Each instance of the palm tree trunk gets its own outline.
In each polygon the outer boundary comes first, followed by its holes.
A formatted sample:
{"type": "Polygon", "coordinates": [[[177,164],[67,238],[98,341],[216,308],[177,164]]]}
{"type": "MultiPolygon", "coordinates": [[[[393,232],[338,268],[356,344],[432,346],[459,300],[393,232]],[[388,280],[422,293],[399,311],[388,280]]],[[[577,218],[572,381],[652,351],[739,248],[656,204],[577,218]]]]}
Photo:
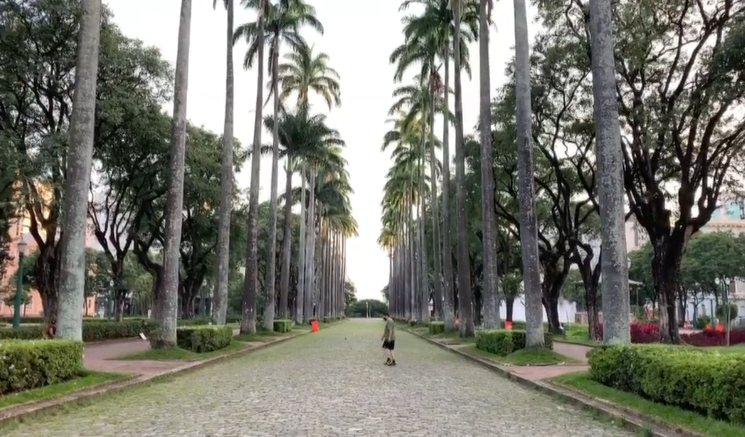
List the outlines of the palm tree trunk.
{"type": "MultiPolygon", "coordinates": [[[[624,196],[623,163],[618,116],[614,55],[614,41],[611,18],[611,0],[592,0],[590,4],[590,17],[594,112],[598,153],[599,197],[601,224],[601,246],[602,258],[601,262],[604,327],[603,334],[604,342],[610,344],[630,344],[629,317],[630,303],[624,217],[624,196]]],[[[665,327],[661,326],[661,331],[666,332],[665,327]]]]}
{"type": "MultiPolygon", "coordinates": [[[[435,137],[434,131],[435,121],[435,107],[436,91],[431,77],[430,82],[430,118],[429,122],[430,130],[429,146],[430,160],[430,186],[431,218],[432,226],[433,274],[434,293],[433,306],[434,312],[437,319],[442,320],[443,316],[443,297],[441,261],[440,236],[439,210],[438,205],[438,194],[436,172],[435,137]]],[[[434,58],[431,61],[434,66],[434,58]]]]}
{"type": "Polygon", "coordinates": [[[181,233],[182,225],[184,169],[186,132],[186,117],[191,16],[191,0],[182,0],[179,30],[174,92],[173,127],[165,211],[164,271],[160,316],[156,333],[150,340],[154,348],[167,348],[176,346],[176,327],[177,323],[181,233]]]}
{"type": "Polygon", "coordinates": [[[226,93],[221,173],[220,205],[217,256],[217,271],[215,283],[212,324],[222,325],[226,323],[228,296],[229,264],[229,256],[232,201],[232,193],[234,180],[233,169],[233,140],[234,118],[234,83],[233,50],[234,9],[233,0],[227,0],[227,18],[226,93]]]}
{"type": "Polygon", "coordinates": [[[461,38],[460,34],[461,20],[460,1],[454,1],[454,14],[455,26],[454,39],[455,75],[454,79],[455,103],[456,157],[456,200],[458,239],[457,243],[458,249],[458,284],[459,316],[459,328],[461,337],[473,337],[474,329],[472,313],[472,293],[470,279],[470,264],[468,242],[468,221],[466,208],[465,167],[461,74],[462,62],[460,50],[461,38]]]}
{"type": "Polygon", "coordinates": [[[286,173],[285,202],[283,224],[282,258],[280,288],[280,303],[279,314],[281,318],[286,319],[290,318],[288,311],[289,284],[291,264],[292,220],[292,208],[293,202],[291,201],[293,169],[291,159],[288,157],[286,165],[286,173]]]}
{"type": "Polygon", "coordinates": [[[443,270],[443,290],[444,294],[443,305],[443,318],[446,331],[450,332],[455,329],[454,318],[455,314],[452,256],[451,222],[450,217],[450,165],[449,142],[449,81],[450,63],[449,44],[445,44],[443,57],[444,67],[444,103],[442,159],[443,175],[442,198],[442,243],[441,254],[443,270]]]}
{"type": "Polygon", "coordinates": [[[305,306],[305,269],[306,239],[307,210],[306,205],[306,183],[305,172],[301,172],[301,203],[298,256],[298,278],[296,302],[296,309],[295,320],[298,325],[308,320],[308,315],[304,312],[305,306]]]}
{"type": "Polygon", "coordinates": [[[275,306],[276,260],[277,222],[277,210],[279,159],[279,101],[278,84],[279,52],[279,39],[275,37],[272,52],[272,83],[274,106],[273,138],[270,201],[269,234],[267,245],[267,263],[265,275],[265,290],[263,322],[265,330],[272,331],[274,326],[275,306]]]}
{"type": "Polygon", "coordinates": [[[82,16],[79,34],[73,102],[73,109],[70,128],[65,187],[66,191],[61,242],[61,259],[59,285],[59,304],[56,316],[56,334],[58,338],[82,341],[82,307],[85,302],[84,290],[87,273],[87,265],[85,259],[85,238],[88,209],[88,200],[94,137],[97,77],[100,39],[101,0],[82,0],[82,16]]]}
{"type": "Polygon", "coordinates": [[[316,230],[315,223],[315,199],[316,171],[311,169],[309,185],[309,197],[306,228],[307,235],[306,240],[305,268],[304,299],[304,314],[305,320],[309,320],[314,317],[313,312],[313,295],[314,285],[313,281],[314,273],[314,265],[316,230]]]}
{"type": "Polygon", "coordinates": [[[495,329],[500,328],[497,260],[497,235],[495,211],[493,161],[493,152],[491,132],[491,112],[489,50],[489,19],[488,0],[480,0],[479,46],[480,102],[480,135],[482,196],[483,262],[483,282],[482,291],[483,313],[483,329],[495,329]]]}
{"type": "Polygon", "coordinates": [[[525,0],[514,0],[516,60],[515,64],[517,141],[518,161],[518,194],[521,248],[522,256],[527,329],[526,346],[531,347],[540,347],[544,346],[542,297],[538,253],[537,222],[535,212],[535,194],[533,174],[533,159],[531,145],[531,103],[529,49],[525,0]]]}
{"type": "Polygon", "coordinates": [[[252,150],[250,189],[249,194],[247,263],[243,300],[242,317],[240,328],[241,334],[252,335],[256,333],[256,302],[258,283],[258,224],[260,169],[260,155],[262,128],[263,98],[264,43],[265,23],[265,7],[264,0],[262,0],[258,8],[257,53],[257,93],[255,107],[254,132],[252,150]]]}
{"type": "Polygon", "coordinates": [[[418,222],[418,238],[420,258],[420,276],[419,311],[418,320],[422,323],[427,323],[429,318],[428,306],[429,296],[429,288],[427,256],[425,241],[425,232],[424,228],[426,216],[426,211],[424,187],[425,172],[424,171],[426,134],[426,124],[423,120],[422,138],[420,145],[420,150],[418,183],[420,214],[418,222]]]}

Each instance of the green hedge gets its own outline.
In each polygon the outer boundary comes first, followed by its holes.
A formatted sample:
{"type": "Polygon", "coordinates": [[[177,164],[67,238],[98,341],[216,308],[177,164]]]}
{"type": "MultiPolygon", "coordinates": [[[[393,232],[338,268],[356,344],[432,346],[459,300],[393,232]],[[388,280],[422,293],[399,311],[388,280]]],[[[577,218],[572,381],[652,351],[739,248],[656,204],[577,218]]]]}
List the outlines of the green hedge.
{"type": "Polygon", "coordinates": [[[82,369],[83,343],[64,340],[45,340],[35,341],[9,340],[0,342],[0,396],[8,393],[22,391],[70,380],[78,375],[82,369]]]}
{"type": "MultiPolygon", "coordinates": [[[[107,321],[103,321],[99,320],[93,321],[86,319],[83,324],[83,341],[87,342],[129,338],[137,337],[143,331],[146,335],[151,331],[153,324],[149,319],[127,319],[121,322],[107,321]]],[[[45,325],[38,325],[36,326],[22,326],[17,330],[7,327],[0,328],[0,339],[13,339],[34,340],[43,339],[45,334],[45,325]]]]}
{"type": "Polygon", "coordinates": [[[444,322],[443,322],[432,321],[428,323],[429,333],[433,335],[439,334],[444,332],[444,322]]]}
{"type": "Polygon", "coordinates": [[[714,418],[727,420],[733,423],[745,424],[745,354],[717,354],[692,348],[657,345],[627,345],[595,348],[588,356],[591,378],[604,385],[639,395],[652,401],[698,412],[714,418]]]}
{"type": "MultiPolygon", "coordinates": [[[[487,330],[478,332],[476,338],[476,346],[477,348],[496,355],[503,356],[526,347],[526,331],[513,329],[509,330],[487,330]]],[[[551,333],[544,333],[544,340],[546,349],[553,349],[553,339],[551,333]]]]}
{"type": "Polygon", "coordinates": [[[286,319],[277,319],[279,320],[274,320],[273,324],[273,328],[275,332],[282,333],[286,333],[291,332],[293,325],[292,320],[286,319]]]}
{"type": "Polygon", "coordinates": [[[232,328],[225,326],[203,326],[193,326],[181,327],[177,329],[177,345],[183,349],[190,350],[199,353],[209,352],[225,348],[231,344],[233,335],[232,328]]]}

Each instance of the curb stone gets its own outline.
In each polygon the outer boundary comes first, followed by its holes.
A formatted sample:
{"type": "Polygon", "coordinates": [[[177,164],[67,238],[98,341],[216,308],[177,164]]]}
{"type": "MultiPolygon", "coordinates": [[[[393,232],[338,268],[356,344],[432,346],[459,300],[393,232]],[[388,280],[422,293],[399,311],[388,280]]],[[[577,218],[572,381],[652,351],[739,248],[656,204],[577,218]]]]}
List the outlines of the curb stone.
{"type": "Polygon", "coordinates": [[[302,336],[312,333],[307,331],[252,347],[248,346],[232,352],[198,361],[186,362],[181,366],[148,376],[138,375],[132,375],[122,380],[105,382],[94,386],[88,387],[51,399],[27,402],[0,409],[0,428],[12,422],[24,420],[40,413],[46,413],[54,410],[86,401],[103,395],[115,393],[127,389],[146,385],[173,376],[178,376],[235,358],[302,336]]]}
{"type": "Polygon", "coordinates": [[[531,380],[518,375],[495,363],[425,337],[409,330],[405,330],[409,334],[456,354],[524,386],[553,396],[563,401],[621,423],[625,428],[635,432],[648,432],[651,437],[707,437],[701,434],[681,428],[658,419],[598,398],[591,397],[575,389],[559,384],[547,381],[537,380],[531,380]]]}

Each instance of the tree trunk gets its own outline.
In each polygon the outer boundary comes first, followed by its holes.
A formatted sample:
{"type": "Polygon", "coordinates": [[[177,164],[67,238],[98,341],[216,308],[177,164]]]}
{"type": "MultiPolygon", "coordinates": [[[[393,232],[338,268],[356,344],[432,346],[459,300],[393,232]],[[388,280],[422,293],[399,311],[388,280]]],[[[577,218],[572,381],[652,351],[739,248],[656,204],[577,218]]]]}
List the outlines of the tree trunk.
{"type": "Polygon", "coordinates": [[[423,324],[428,322],[429,318],[428,304],[429,302],[429,287],[427,255],[425,241],[425,231],[424,229],[426,217],[425,194],[424,185],[425,175],[424,170],[426,135],[426,125],[423,120],[422,125],[422,136],[420,144],[420,157],[418,181],[418,194],[420,210],[418,224],[418,238],[420,258],[420,280],[419,307],[418,320],[423,324]]]}
{"type": "Polygon", "coordinates": [[[305,296],[304,292],[305,284],[305,269],[306,237],[307,212],[305,194],[306,196],[306,180],[304,172],[301,172],[301,208],[299,230],[298,265],[298,282],[296,294],[296,315],[295,320],[298,325],[308,320],[308,316],[304,313],[305,305],[305,296]]]}
{"type": "Polygon", "coordinates": [[[506,315],[505,320],[510,322],[513,320],[513,316],[514,302],[515,298],[513,297],[506,297],[505,300],[506,311],[506,315]]]}
{"type": "MultiPolygon", "coordinates": [[[[679,281],[680,266],[684,249],[680,250],[682,236],[666,237],[657,237],[657,240],[652,242],[654,248],[653,265],[653,273],[656,290],[659,296],[659,318],[660,340],[664,343],[680,344],[679,330],[677,322],[676,297],[679,281]]],[[[604,329],[606,324],[607,317],[604,312],[604,329]]]]}
{"type": "MultiPolygon", "coordinates": [[[[117,289],[114,294],[115,298],[115,321],[120,322],[123,320],[124,305],[126,300],[127,290],[125,289],[117,289]]],[[[84,304],[87,307],[88,306],[84,304]]]]}
{"type": "Polygon", "coordinates": [[[234,0],[227,0],[227,45],[226,68],[226,86],[224,128],[222,150],[221,175],[220,202],[217,255],[217,264],[214,293],[212,323],[218,325],[224,325],[226,321],[228,299],[229,259],[232,201],[234,177],[233,172],[233,140],[234,118],[234,77],[233,54],[234,6],[234,0]]]}
{"type": "Polygon", "coordinates": [[[316,212],[315,203],[316,172],[313,168],[311,171],[309,185],[309,198],[306,222],[306,228],[305,267],[304,314],[305,320],[309,320],[314,317],[313,311],[314,271],[315,245],[316,236],[315,215],[316,212]]]}
{"type": "Polygon", "coordinates": [[[470,261],[468,243],[468,220],[466,206],[467,201],[466,195],[464,138],[461,73],[462,68],[460,48],[461,40],[460,30],[461,24],[461,5],[456,0],[454,9],[455,28],[453,45],[455,58],[454,79],[455,106],[456,176],[456,202],[458,239],[457,243],[458,251],[458,284],[459,312],[459,329],[461,337],[472,337],[474,333],[472,302],[472,294],[470,276],[470,261]]]}
{"type": "Polygon", "coordinates": [[[449,141],[449,122],[448,118],[449,110],[449,91],[450,53],[449,43],[444,46],[443,60],[444,66],[444,111],[445,115],[443,123],[442,168],[443,175],[442,196],[442,246],[441,250],[443,285],[443,317],[445,330],[450,332],[455,329],[454,320],[455,304],[453,277],[452,252],[450,209],[450,164],[449,141]]]}
{"type": "Polygon", "coordinates": [[[499,283],[497,265],[497,230],[494,206],[495,202],[494,195],[493,150],[491,132],[491,112],[489,50],[489,15],[491,11],[488,5],[489,0],[480,0],[479,25],[479,73],[480,95],[479,105],[480,111],[479,123],[480,127],[481,171],[482,223],[483,243],[482,247],[483,267],[482,299],[483,305],[483,329],[495,329],[501,327],[499,311],[499,283]]]}
{"type": "Polygon", "coordinates": [[[272,331],[274,326],[275,304],[276,262],[277,218],[278,179],[279,165],[279,94],[278,89],[279,47],[279,39],[275,38],[272,53],[272,85],[274,97],[274,114],[273,137],[270,202],[269,233],[267,245],[267,261],[265,285],[264,315],[263,320],[265,330],[272,331]]]}
{"type": "Polygon", "coordinates": [[[523,264],[523,273],[526,302],[526,319],[527,331],[526,346],[531,347],[544,347],[542,295],[538,251],[537,223],[535,209],[535,193],[533,175],[533,160],[531,144],[531,104],[529,46],[525,0],[514,0],[516,58],[515,67],[517,120],[518,178],[519,182],[518,193],[521,248],[523,264]]]}
{"type": "Polygon", "coordinates": [[[289,157],[286,164],[286,173],[285,202],[283,222],[283,238],[281,252],[281,271],[279,315],[282,319],[287,319],[291,318],[288,312],[288,301],[290,280],[291,258],[292,226],[292,210],[293,202],[291,201],[293,169],[291,161],[289,157]]]}
{"type": "MultiPolygon", "coordinates": [[[[442,262],[440,236],[440,229],[436,165],[435,142],[436,138],[434,133],[435,121],[435,106],[436,92],[435,85],[431,78],[430,83],[430,139],[429,143],[430,163],[430,194],[432,233],[433,267],[433,280],[434,290],[433,307],[435,317],[439,320],[443,320],[443,291],[442,262]]],[[[434,65],[434,59],[432,59],[432,65],[434,65]]]]}
{"type": "Polygon", "coordinates": [[[600,205],[602,262],[602,302],[604,322],[604,342],[608,344],[621,344],[630,343],[629,316],[630,302],[628,280],[628,264],[626,248],[624,183],[623,162],[617,101],[614,53],[614,42],[611,17],[611,0],[592,0],[590,4],[590,18],[594,112],[599,183],[598,190],[598,201],[600,205]]]}
{"type": "Polygon", "coordinates": [[[260,154],[262,130],[263,88],[265,18],[264,13],[264,0],[260,0],[258,11],[257,50],[257,82],[253,141],[252,146],[251,172],[249,196],[247,262],[244,286],[242,317],[240,328],[240,334],[254,335],[256,331],[256,303],[258,283],[258,225],[260,170],[260,154]]]}
{"type": "Polygon", "coordinates": [[[70,124],[65,187],[65,196],[61,242],[61,258],[59,288],[59,306],[57,310],[56,338],[82,341],[82,314],[81,307],[85,301],[84,293],[86,276],[85,247],[92,155],[93,151],[97,79],[100,37],[101,7],[101,0],[82,0],[82,15],[78,39],[78,48],[72,114],[70,124]]]}
{"type": "Polygon", "coordinates": [[[164,261],[163,268],[164,275],[160,317],[157,321],[158,328],[151,340],[152,347],[157,348],[175,347],[178,309],[178,296],[180,261],[180,251],[183,209],[184,171],[186,132],[186,123],[190,37],[192,0],[182,0],[178,40],[174,93],[173,125],[166,198],[165,215],[164,261]]]}

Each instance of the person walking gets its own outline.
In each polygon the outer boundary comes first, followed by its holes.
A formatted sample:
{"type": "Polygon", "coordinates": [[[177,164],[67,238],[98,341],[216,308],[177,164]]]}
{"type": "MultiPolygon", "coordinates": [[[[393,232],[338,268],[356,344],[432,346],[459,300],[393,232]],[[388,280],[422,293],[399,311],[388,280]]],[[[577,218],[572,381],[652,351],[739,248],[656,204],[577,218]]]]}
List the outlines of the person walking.
{"type": "Polygon", "coordinates": [[[390,366],[395,366],[396,362],[394,354],[395,344],[395,323],[388,312],[384,312],[385,325],[384,334],[382,338],[383,343],[382,348],[388,352],[388,356],[385,365],[390,366]]]}

